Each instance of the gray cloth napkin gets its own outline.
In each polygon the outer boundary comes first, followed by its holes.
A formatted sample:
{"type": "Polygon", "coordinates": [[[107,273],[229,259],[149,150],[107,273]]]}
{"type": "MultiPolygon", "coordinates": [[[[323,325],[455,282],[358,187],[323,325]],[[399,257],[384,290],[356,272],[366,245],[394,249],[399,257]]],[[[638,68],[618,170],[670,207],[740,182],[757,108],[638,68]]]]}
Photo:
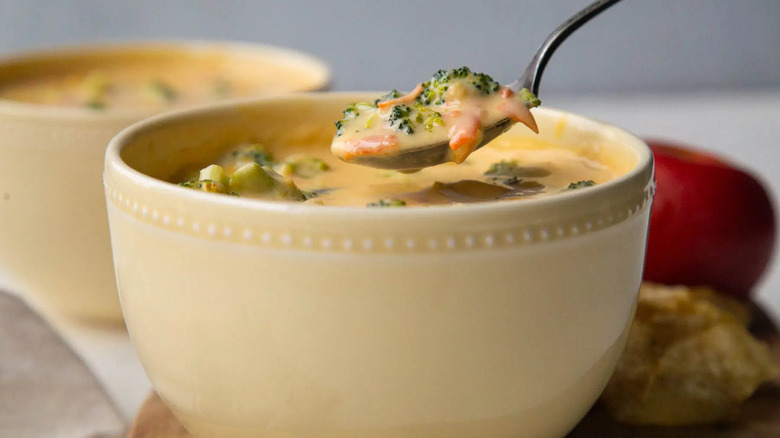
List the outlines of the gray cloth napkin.
{"type": "Polygon", "coordinates": [[[52,329],[47,323],[18,298],[0,291],[0,438],[79,438],[116,437],[121,436],[124,430],[123,422],[110,400],[89,370],[78,357],[52,329]]]}

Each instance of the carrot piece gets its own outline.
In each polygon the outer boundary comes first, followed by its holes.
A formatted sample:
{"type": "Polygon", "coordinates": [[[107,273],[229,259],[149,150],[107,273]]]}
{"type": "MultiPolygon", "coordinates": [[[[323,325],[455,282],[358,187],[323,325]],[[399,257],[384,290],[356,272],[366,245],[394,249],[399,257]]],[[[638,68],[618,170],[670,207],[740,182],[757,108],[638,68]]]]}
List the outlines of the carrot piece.
{"type": "Polygon", "coordinates": [[[396,135],[373,135],[355,139],[349,139],[346,144],[349,148],[343,153],[343,159],[348,162],[358,156],[375,155],[380,155],[394,150],[398,148],[398,139],[396,135]]]}
{"type": "Polygon", "coordinates": [[[471,114],[471,111],[461,116],[460,115],[453,117],[454,122],[450,129],[448,134],[450,139],[449,144],[450,148],[457,151],[461,147],[476,143],[482,126],[480,117],[476,114],[471,114]]]}
{"type": "Polygon", "coordinates": [[[454,126],[450,131],[450,138],[449,145],[452,150],[457,150],[462,147],[476,142],[477,134],[476,130],[474,129],[456,126],[454,126]]]}
{"type": "Polygon", "coordinates": [[[415,100],[422,92],[423,88],[422,83],[420,83],[409,93],[403,96],[393,99],[377,103],[378,108],[383,109],[391,107],[398,104],[402,104],[409,103],[415,100]]]}

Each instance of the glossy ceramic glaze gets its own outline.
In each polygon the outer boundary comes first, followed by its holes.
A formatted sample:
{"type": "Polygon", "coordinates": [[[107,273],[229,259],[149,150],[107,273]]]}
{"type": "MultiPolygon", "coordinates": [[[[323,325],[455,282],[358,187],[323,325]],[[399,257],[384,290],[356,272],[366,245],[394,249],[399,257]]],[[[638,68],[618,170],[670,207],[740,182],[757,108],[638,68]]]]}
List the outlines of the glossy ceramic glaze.
{"type": "MultiPolygon", "coordinates": [[[[41,308],[87,318],[119,320],[121,316],[114,279],[101,178],[105,148],[111,138],[123,128],[149,115],[149,111],[114,109],[104,111],[48,106],[0,99],[0,266],[12,282],[12,286],[41,308]]],[[[298,86],[274,92],[320,89],[328,82],[328,69],[321,62],[302,54],[272,47],[251,44],[194,42],[190,43],[148,43],[72,48],[25,54],[0,60],[0,84],[48,70],[49,66],[66,65],[75,68],[82,63],[92,66],[130,58],[136,60],[179,57],[219,56],[254,69],[259,65],[276,65],[301,72],[302,80],[298,86]]]]}
{"type": "MultiPolygon", "coordinates": [[[[104,176],[113,249],[122,306],[129,333],[154,387],[180,420],[196,437],[561,437],[577,423],[601,393],[622,349],[640,283],[653,185],[652,155],[639,139],[608,125],[552,109],[534,109],[544,140],[605,159],[625,174],[599,186],[540,199],[451,206],[375,209],[268,202],[204,193],[164,182],[192,156],[209,163],[228,144],[251,139],[285,145],[314,140],[327,148],[335,121],[347,103],[372,97],[365,94],[318,94],[245,101],[162,116],[136,124],[114,139],[108,149],[104,176]]],[[[535,135],[522,125],[506,135],[535,135]]]]}

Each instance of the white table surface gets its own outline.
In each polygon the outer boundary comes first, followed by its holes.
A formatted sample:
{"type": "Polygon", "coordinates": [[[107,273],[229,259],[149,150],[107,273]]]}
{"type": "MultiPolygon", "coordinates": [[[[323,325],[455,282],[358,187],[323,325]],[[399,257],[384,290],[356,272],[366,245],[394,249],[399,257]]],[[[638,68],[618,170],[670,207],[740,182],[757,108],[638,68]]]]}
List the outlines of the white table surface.
{"type": "MultiPolygon", "coordinates": [[[[780,89],[745,93],[727,92],[690,93],[677,95],[583,96],[554,96],[545,98],[545,105],[565,109],[609,122],[622,127],[638,135],[673,139],[719,153],[756,171],[764,177],[776,200],[780,198],[780,89]]],[[[130,422],[151,387],[133,350],[124,328],[97,326],[67,320],[57,316],[49,316],[51,322],[82,357],[104,385],[126,421],[130,422]]],[[[758,288],[757,299],[776,319],[780,321],[780,263],[776,258],[758,288]]]]}

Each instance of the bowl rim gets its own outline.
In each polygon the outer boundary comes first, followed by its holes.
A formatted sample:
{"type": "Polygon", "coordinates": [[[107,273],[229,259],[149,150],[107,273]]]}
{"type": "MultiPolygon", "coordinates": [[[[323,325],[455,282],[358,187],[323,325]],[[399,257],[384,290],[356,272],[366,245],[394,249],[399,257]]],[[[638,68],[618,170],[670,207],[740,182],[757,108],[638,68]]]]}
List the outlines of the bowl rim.
{"type": "Polygon", "coordinates": [[[171,111],[142,120],[125,128],[111,140],[106,150],[105,161],[106,173],[110,167],[124,177],[141,185],[146,189],[177,197],[185,197],[197,202],[247,210],[324,216],[349,214],[367,218],[392,216],[401,217],[422,217],[456,213],[460,215],[479,215],[489,211],[507,211],[535,209],[541,206],[554,206],[578,198],[591,199],[603,197],[608,192],[614,192],[629,181],[635,181],[647,178],[642,184],[646,191],[651,191],[654,182],[653,169],[653,155],[646,143],[638,137],[622,129],[595,119],[552,108],[539,107],[533,110],[558,117],[565,116],[569,123],[583,123],[602,128],[611,133],[630,139],[633,144],[626,145],[637,153],[638,162],[632,169],[614,179],[583,190],[576,190],[545,197],[525,200],[521,202],[507,202],[503,200],[489,201],[471,204],[466,207],[458,204],[452,205],[413,206],[395,209],[367,208],[363,206],[328,206],[224,196],[183,188],[147,175],[133,168],[121,158],[121,150],[138,135],[163,126],[184,123],[189,119],[232,110],[272,104],[277,101],[302,100],[316,101],[336,98],[360,100],[368,95],[379,95],[383,92],[336,92],[302,93],[254,98],[242,98],[216,102],[194,108],[188,108],[171,111]]]}
{"type": "MultiPolygon", "coordinates": [[[[306,52],[291,48],[269,44],[238,40],[178,39],[129,39],[127,40],[109,40],[95,43],[73,44],[52,47],[34,48],[0,56],[0,71],[26,62],[65,59],[71,57],[87,55],[115,54],[122,51],[150,51],[176,50],[187,53],[221,51],[238,56],[266,56],[278,59],[287,65],[294,66],[308,75],[312,84],[268,94],[268,96],[293,92],[301,92],[323,90],[330,86],[332,79],[332,69],[324,60],[306,52]]],[[[0,116],[23,117],[29,119],[55,119],[70,122],[92,123],[118,120],[135,121],[163,112],[159,110],[115,108],[98,112],[85,108],[77,108],[21,101],[0,97],[0,116]]],[[[184,109],[197,107],[191,106],[184,109]]]]}

